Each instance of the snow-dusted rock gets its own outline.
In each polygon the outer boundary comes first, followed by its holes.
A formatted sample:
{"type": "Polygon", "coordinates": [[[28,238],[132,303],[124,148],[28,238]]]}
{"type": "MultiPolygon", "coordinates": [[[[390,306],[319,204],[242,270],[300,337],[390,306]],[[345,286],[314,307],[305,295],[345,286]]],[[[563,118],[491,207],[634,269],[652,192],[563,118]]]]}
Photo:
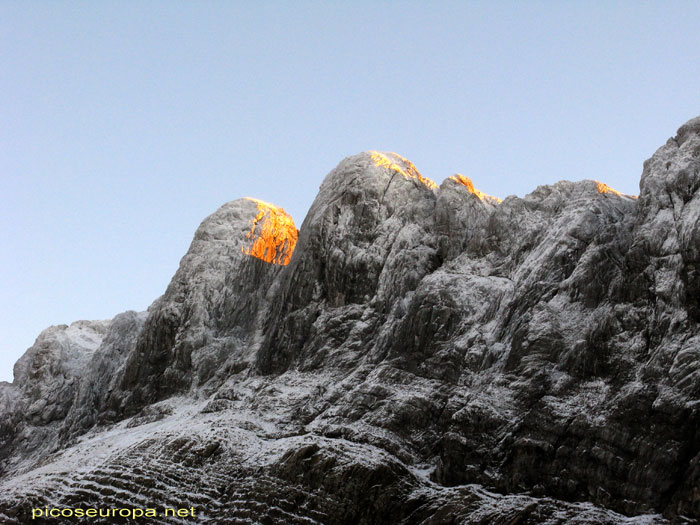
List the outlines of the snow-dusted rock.
{"type": "Polygon", "coordinates": [[[245,366],[252,359],[251,342],[258,324],[258,316],[266,307],[265,294],[274,277],[288,260],[296,242],[297,231],[293,221],[282,209],[255,199],[247,198],[229,202],[203,221],[167,290],[149,309],[145,326],[133,351],[128,355],[119,386],[109,394],[109,402],[119,414],[132,413],[150,402],[156,401],[180,390],[203,385],[224,368],[224,372],[245,366]],[[275,223],[283,229],[282,233],[268,232],[266,228],[275,223]],[[269,252],[265,252],[265,244],[265,240],[269,245],[269,252]],[[255,256],[250,256],[253,250],[261,251],[255,256]]]}
{"type": "Polygon", "coordinates": [[[372,151],[346,158],[326,178],[299,232],[281,208],[247,198],[227,204],[203,222],[168,289],[145,313],[126,312],[107,323],[82,323],[47,331],[18,363],[13,385],[0,384],[0,460],[0,517],[11,523],[27,522],[32,505],[198,507],[202,523],[661,523],[700,520],[700,352],[698,267],[700,252],[700,119],[693,119],[645,163],[639,198],[623,195],[599,181],[561,182],[504,201],[481,193],[466,176],[456,175],[437,186],[400,155],[372,151]]]}

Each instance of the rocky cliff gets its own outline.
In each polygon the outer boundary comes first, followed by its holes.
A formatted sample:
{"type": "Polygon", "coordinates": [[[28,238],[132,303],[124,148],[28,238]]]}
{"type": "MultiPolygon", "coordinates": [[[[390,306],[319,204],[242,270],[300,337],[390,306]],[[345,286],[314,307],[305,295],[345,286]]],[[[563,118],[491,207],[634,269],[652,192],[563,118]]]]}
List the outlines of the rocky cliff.
{"type": "Polygon", "coordinates": [[[109,321],[81,322],[46,329],[16,365],[14,383],[0,383],[0,518],[7,523],[29,523],[37,507],[196,507],[197,518],[156,518],[153,523],[693,523],[700,515],[700,117],[688,122],[644,164],[639,196],[628,196],[594,180],[542,186],[523,198],[496,199],[478,190],[469,178],[457,174],[437,186],[400,155],[372,151],[346,158],[327,176],[299,231],[282,208],[250,198],[227,203],[202,223],[165,294],[144,313],[126,312],[109,321]]]}

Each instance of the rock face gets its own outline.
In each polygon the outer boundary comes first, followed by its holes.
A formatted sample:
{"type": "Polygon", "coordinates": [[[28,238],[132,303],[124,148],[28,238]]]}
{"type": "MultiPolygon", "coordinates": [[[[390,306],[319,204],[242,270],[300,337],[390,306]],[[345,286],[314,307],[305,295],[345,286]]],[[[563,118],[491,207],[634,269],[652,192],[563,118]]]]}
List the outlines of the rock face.
{"type": "Polygon", "coordinates": [[[196,508],[197,516],[179,520],[160,515],[154,523],[631,523],[696,522],[700,515],[700,120],[690,120],[644,164],[639,197],[626,196],[597,181],[562,182],[502,201],[478,191],[469,178],[456,174],[437,186],[400,155],[372,151],[344,159],[326,178],[299,232],[283,209],[249,198],[228,203],[202,223],[165,294],[144,313],[127,312],[112,319],[48,328],[16,365],[14,383],[0,383],[0,516],[6,523],[30,523],[33,508],[57,507],[144,508],[196,508]]]}

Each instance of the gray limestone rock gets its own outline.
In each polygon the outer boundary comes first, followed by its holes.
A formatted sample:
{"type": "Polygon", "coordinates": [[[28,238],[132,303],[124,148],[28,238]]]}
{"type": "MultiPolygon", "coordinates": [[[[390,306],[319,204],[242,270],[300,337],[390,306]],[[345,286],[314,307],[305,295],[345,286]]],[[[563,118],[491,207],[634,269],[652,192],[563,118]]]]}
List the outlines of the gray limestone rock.
{"type": "Polygon", "coordinates": [[[346,158],[326,178],[299,232],[282,209],[247,198],[227,204],[203,222],[165,293],[144,313],[127,312],[105,322],[82,322],[46,330],[15,367],[15,382],[0,386],[0,517],[9,523],[28,523],[36,506],[197,507],[197,523],[691,523],[700,516],[700,117],[687,123],[644,164],[639,198],[623,195],[596,181],[562,182],[502,201],[479,192],[465,176],[452,176],[439,186],[422,176],[411,162],[393,153],[368,152],[346,158]]]}

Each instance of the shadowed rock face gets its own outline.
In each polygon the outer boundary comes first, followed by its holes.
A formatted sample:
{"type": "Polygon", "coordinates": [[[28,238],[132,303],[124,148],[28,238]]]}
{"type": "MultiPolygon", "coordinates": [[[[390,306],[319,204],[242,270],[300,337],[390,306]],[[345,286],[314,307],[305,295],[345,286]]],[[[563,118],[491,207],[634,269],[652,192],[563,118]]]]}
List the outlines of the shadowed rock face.
{"type": "Polygon", "coordinates": [[[33,506],[197,507],[202,523],[624,523],[627,515],[644,524],[700,520],[700,118],[689,121],[644,164],[639,198],[624,195],[597,181],[562,182],[503,200],[483,194],[464,176],[449,177],[439,187],[400,155],[372,151],[347,158],[327,176],[299,231],[281,208],[249,198],[228,203],[203,222],[165,294],[144,313],[127,312],[111,320],[48,328],[17,364],[14,384],[0,383],[0,517],[10,523],[30,522],[33,506]]]}

